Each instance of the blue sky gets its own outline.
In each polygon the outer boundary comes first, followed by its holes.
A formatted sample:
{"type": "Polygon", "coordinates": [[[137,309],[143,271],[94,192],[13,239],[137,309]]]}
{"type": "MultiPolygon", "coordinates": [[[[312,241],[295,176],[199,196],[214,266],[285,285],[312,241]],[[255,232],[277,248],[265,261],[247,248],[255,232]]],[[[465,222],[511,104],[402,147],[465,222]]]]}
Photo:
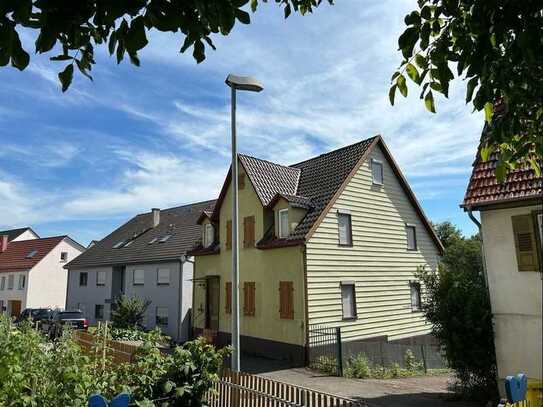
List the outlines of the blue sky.
{"type": "MultiPolygon", "coordinates": [[[[249,26],[237,25],[229,37],[214,37],[218,51],[207,50],[208,59],[198,66],[189,54],[179,54],[183,37],[154,32],[150,33],[150,45],[141,55],[142,67],[136,68],[127,61],[119,65],[102,50],[98,52],[93,83],[77,74],[69,92],[61,94],[56,76],[63,63],[50,63],[46,57],[34,57],[26,71],[21,73],[12,68],[0,68],[0,229],[31,225],[41,236],[68,234],[83,244],[99,239],[137,213],[216,197],[229,165],[229,90],[223,82],[229,72],[255,75],[266,87],[261,94],[243,93],[238,98],[239,151],[286,165],[381,133],[432,221],[451,220],[467,234],[475,232],[472,224],[459,207],[468,180],[483,120],[464,103],[464,83],[458,82],[452,88],[449,100],[437,99],[437,115],[426,112],[413,85],[407,100],[398,96],[394,108],[388,102],[389,78],[401,60],[396,41],[403,28],[403,16],[415,6],[416,1],[337,0],[334,6],[323,4],[314,14],[303,17],[294,14],[285,21],[280,8],[272,2],[260,5],[249,26]]],[[[23,42],[32,50],[32,37],[23,32],[23,42]]]]}

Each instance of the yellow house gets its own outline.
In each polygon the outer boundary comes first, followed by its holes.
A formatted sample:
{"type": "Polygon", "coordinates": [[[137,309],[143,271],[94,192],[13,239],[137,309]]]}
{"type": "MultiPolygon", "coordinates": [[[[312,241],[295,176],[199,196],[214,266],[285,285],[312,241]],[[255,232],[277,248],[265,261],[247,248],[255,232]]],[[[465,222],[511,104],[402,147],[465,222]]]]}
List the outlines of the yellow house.
{"type": "Polygon", "coordinates": [[[536,176],[534,171],[527,164],[511,172],[504,183],[499,184],[494,176],[497,160],[493,155],[486,163],[481,161],[478,154],[473,166],[473,170],[462,207],[470,213],[475,210],[480,212],[480,227],[483,243],[485,262],[494,325],[496,356],[499,379],[522,372],[541,385],[543,360],[542,356],[543,338],[542,312],[543,304],[542,300],[543,276],[542,272],[543,200],[543,178],[536,176]]]}
{"type": "MultiPolygon", "coordinates": [[[[420,265],[436,269],[442,246],[409,186],[381,137],[377,136],[290,166],[286,166],[239,154],[240,308],[241,351],[291,359],[295,362],[304,363],[308,341],[308,328],[313,324],[342,327],[344,341],[361,341],[371,339],[398,341],[408,338],[425,338],[431,330],[420,311],[421,287],[413,275],[420,265]]],[[[196,336],[205,329],[216,334],[218,343],[229,343],[231,320],[231,182],[228,174],[213,212],[203,212],[199,220],[203,227],[202,243],[193,252],[195,260],[193,303],[193,324],[196,336]]]]}

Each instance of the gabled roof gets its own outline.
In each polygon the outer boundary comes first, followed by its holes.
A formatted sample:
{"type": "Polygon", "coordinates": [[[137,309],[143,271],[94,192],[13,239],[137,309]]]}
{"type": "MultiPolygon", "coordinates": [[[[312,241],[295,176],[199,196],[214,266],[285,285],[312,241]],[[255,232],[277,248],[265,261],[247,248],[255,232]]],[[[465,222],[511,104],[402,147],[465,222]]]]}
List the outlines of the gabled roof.
{"type": "MultiPolygon", "coordinates": [[[[400,182],[408,198],[421,218],[437,247],[442,250],[442,245],[425,215],[413,192],[398,167],[380,136],[376,136],[290,166],[285,166],[243,155],[238,156],[264,207],[272,205],[281,197],[293,204],[307,209],[307,213],[295,229],[287,238],[279,239],[274,238],[272,233],[266,233],[263,239],[258,243],[258,247],[265,248],[296,244],[300,244],[310,238],[313,232],[327,212],[328,208],[332,206],[354,174],[366,159],[374,147],[379,144],[400,182]]],[[[213,213],[213,219],[218,219],[220,207],[228,189],[231,177],[229,171],[213,213]]]]}
{"type": "Polygon", "coordinates": [[[161,210],[160,214],[160,221],[158,226],[152,228],[153,216],[151,212],[140,214],[136,216],[88,249],[88,250],[66,265],[65,268],[79,268],[168,261],[178,259],[194,246],[201,236],[201,226],[196,223],[203,211],[208,211],[213,209],[216,201],[212,200],[161,210]],[[119,242],[132,242],[124,246],[114,248],[119,242]],[[166,236],[171,236],[164,241],[159,241],[166,236]]]}
{"type": "Polygon", "coordinates": [[[479,149],[475,160],[473,164],[473,169],[463,202],[461,206],[466,209],[476,209],[481,207],[490,205],[529,200],[543,199],[543,177],[537,177],[529,163],[523,163],[516,169],[510,172],[504,182],[500,184],[494,175],[498,160],[496,154],[492,154],[486,162],[482,161],[479,149]]]}
{"type": "Polygon", "coordinates": [[[8,271],[27,270],[32,268],[38,263],[63,240],[68,236],[59,236],[57,237],[52,237],[35,239],[9,242],[7,250],[0,254],[0,272],[8,271]],[[35,252],[30,258],[29,255],[33,252],[35,252]]]}
{"type": "Polygon", "coordinates": [[[39,237],[30,227],[25,227],[23,228],[14,229],[8,230],[0,231],[0,236],[5,235],[9,236],[8,237],[8,241],[11,241],[15,239],[27,231],[31,231],[34,234],[39,237]]]}

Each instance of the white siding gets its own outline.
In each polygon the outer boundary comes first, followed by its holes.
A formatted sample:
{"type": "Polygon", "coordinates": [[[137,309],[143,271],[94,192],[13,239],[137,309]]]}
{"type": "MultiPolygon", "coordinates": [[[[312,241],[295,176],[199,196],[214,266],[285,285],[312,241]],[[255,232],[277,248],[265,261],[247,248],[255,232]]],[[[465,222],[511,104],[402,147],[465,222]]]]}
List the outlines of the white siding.
{"type": "Polygon", "coordinates": [[[343,336],[346,341],[387,335],[392,340],[429,333],[430,327],[419,312],[412,312],[409,281],[413,280],[418,266],[425,266],[436,269],[439,253],[437,248],[382,152],[377,145],[366,161],[356,173],[308,242],[307,251],[308,322],[343,326],[343,336]],[[342,321],[340,281],[352,281],[356,282],[357,321],[342,321]],[[352,220],[353,247],[342,247],[338,245],[337,210],[349,210],[352,220]],[[373,185],[370,164],[372,157],[383,162],[384,181],[382,186],[373,185]],[[407,251],[406,223],[416,225],[418,250],[407,251]]]}

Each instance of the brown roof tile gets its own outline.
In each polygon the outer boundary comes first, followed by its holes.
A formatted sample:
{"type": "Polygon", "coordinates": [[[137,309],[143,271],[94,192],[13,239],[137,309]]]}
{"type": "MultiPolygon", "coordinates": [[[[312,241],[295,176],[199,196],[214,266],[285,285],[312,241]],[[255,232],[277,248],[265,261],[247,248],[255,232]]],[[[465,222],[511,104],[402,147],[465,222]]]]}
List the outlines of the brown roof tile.
{"type": "Polygon", "coordinates": [[[38,263],[67,236],[60,236],[56,237],[52,237],[28,240],[10,242],[8,245],[7,250],[0,254],[0,272],[6,272],[20,270],[27,270],[32,268],[38,263]],[[35,254],[31,257],[27,256],[35,250],[35,254]]]}

